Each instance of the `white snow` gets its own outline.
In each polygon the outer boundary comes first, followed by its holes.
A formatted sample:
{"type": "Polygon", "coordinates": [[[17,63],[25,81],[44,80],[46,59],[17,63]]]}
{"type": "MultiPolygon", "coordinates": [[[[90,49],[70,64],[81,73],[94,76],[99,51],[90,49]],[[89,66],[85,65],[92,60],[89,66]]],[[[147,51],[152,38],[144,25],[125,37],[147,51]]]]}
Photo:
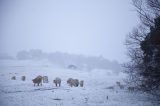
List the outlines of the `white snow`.
{"type": "Polygon", "coordinates": [[[149,97],[145,94],[133,92],[129,92],[126,88],[122,90],[116,85],[116,81],[119,81],[124,84],[123,79],[127,76],[123,73],[116,74],[110,70],[101,70],[97,69],[89,71],[76,70],[72,70],[61,68],[57,68],[51,65],[48,65],[47,62],[39,62],[35,63],[30,61],[23,61],[19,62],[15,61],[7,62],[9,61],[0,61],[1,65],[0,66],[0,106],[153,106],[149,100],[148,101],[149,97]],[[49,83],[45,83],[41,86],[33,86],[32,79],[39,75],[48,76],[49,80],[49,83]],[[68,78],[76,78],[80,80],[84,80],[84,87],[69,87],[66,82],[68,78]],[[61,77],[62,81],[61,87],[56,87],[53,83],[53,79],[57,77],[61,77]],[[21,81],[21,76],[26,75],[26,81],[21,81]],[[16,80],[11,80],[11,76],[16,76],[16,80]],[[115,89],[107,89],[107,87],[111,87],[112,85],[115,89]]]}

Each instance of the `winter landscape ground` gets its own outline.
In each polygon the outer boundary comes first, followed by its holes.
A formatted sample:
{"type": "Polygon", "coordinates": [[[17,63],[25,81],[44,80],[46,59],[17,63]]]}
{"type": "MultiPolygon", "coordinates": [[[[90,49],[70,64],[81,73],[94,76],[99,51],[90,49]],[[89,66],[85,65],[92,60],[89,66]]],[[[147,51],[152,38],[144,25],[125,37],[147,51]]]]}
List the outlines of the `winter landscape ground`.
{"type": "Polygon", "coordinates": [[[129,92],[126,86],[124,89],[120,89],[116,84],[117,80],[118,81],[125,85],[123,81],[127,75],[121,72],[119,74],[115,74],[112,70],[105,70],[95,69],[86,71],[82,70],[74,70],[62,68],[58,68],[53,65],[45,64],[42,62],[21,61],[17,62],[18,61],[1,61],[0,72],[0,106],[157,106],[152,103],[149,95],[143,93],[137,92],[129,92]],[[49,83],[43,83],[42,86],[33,86],[32,79],[39,75],[48,76],[49,79],[49,83]],[[66,80],[71,77],[72,78],[76,78],[80,80],[84,80],[84,87],[71,87],[67,85],[66,80]],[[62,79],[62,83],[61,87],[57,87],[53,84],[53,80],[55,77],[59,77],[62,79]],[[21,76],[26,76],[26,80],[24,81],[21,80],[21,76]],[[11,80],[11,76],[16,76],[16,80],[11,80]]]}

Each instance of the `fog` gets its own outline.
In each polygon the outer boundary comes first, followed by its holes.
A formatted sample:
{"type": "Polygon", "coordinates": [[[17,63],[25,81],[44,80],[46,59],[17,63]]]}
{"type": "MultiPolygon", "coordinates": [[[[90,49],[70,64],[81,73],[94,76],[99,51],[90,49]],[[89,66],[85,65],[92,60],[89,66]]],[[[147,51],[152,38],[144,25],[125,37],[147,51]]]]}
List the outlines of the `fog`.
{"type": "MultiPolygon", "coordinates": [[[[155,39],[154,35],[159,33],[157,29],[156,20],[151,29],[153,29],[153,37],[146,36],[141,43],[142,54],[144,51],[144,56],[140,59],[135,56],[133,61],[128,62],[128,60],[133,59],[131,54],[131,58],[127,57],[127,49],[125,43],[126,36],[132,29],[137,28],[138,23],[142,24],[139,19],[138,15],[133,4],[131,3],[136,3],[139,8],[141,2],[132,2],[132,0],[0,0],[0,105],[3,106],[60,106],[154,106],[158,106],[157,99],[153,97],[153,95],[148,94],[148,90],[154,91],[155,88],[158,92],[158,85],[150,87],[146,84],[150,84],[151,80],[149,74],[152,74],[150,71],[154,70],[152,77],[157,77],[156,73],[157,67],[151,67],[154,63],[158,64],[157,58],[158,54],[157,47],[150,50],[149,49],[145,50],[151,44],[155,45],[153,41],[149,40],[155,39]],[[141,92],[141,88],[146,90],[147,92],[141,92]],[[144,60],[135,64],[137,60],[144,60]]],[[[147,9],[147,15],[153,15],[149,14],[147,9]]],[[[153,78],[153,82],[155,83],[155,78],[153,78]]],[[[149,11],[153,7],[149,6],[150,7],[149,11]]],[[[152,35],[150,33],[146,35],[152,35]]]]}
{"type": "Polygon", "coordinates": [[[54,52],[59,51],[59,52],[75,54],[80,54],[88,56],[102,56],[107,59],[119,61],[121,63],[127,60],[126,53],[126,49],[124,43],[126,34],[135,26],[137,25],[138,21],[137,15],[132,6],[131,1],[127,0],[120,1],[114,0],[52,0],[1,0],[0,3],[0,51],[2,53],[6,53],[10,55],[15,56],[17,52],[22,50],[39,49],[45,52],[54,52]]]}

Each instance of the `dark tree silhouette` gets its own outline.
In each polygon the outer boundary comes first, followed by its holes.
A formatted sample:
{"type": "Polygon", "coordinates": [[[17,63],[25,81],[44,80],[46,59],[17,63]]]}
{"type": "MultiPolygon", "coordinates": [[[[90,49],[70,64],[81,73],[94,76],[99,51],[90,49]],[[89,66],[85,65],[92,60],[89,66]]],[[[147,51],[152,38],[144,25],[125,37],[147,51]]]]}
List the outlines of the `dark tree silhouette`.
{"type": "Polygon", "coordinates": [[[129,74],[128,84],[132,84],[133,85],[138,89],[155,95],[160,97],[160,92],[159,94],[160,88],[160,0],[132,0],[135,8],[139,15],[141,21],[141,25],[136,28],[128,35],[126,39],[126,43],[128,50],[128,56],[130,57],[131,61],[127,63],[124,64],[125,69],[126,68],[125,72],[129,74]]]}

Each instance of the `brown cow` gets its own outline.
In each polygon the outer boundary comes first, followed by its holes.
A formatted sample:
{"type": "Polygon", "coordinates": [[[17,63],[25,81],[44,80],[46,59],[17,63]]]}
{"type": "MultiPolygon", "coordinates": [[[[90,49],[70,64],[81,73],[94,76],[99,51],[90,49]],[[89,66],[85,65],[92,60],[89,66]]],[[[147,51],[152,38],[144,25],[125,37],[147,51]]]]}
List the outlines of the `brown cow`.
{"type": "Polygon", "coordinates": [[[32,80],[34,84],[34,87],[36,83],[39,87],[39,83],[42,87],[42,79],[43,77],[39,75],[40,76],[38,76],[34,79],[32,80]]]}
{"type": "Polygon", "coordinates": [[[72,86],[77,87],[79,86],[79,80],[78,79],[74,79],[70,78],[67,80],[67,84],[69,84],[72,88],[72,86]]]}

